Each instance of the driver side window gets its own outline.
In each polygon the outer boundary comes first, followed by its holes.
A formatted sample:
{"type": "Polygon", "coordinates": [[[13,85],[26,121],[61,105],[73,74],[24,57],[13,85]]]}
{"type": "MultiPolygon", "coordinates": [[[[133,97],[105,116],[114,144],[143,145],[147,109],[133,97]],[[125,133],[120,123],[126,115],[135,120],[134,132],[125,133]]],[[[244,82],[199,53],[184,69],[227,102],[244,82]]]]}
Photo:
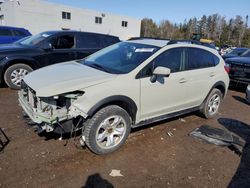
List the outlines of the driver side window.
{"type": "Polygon", "coordinates": [[[185,48],[174,48],[164,52],[157,57],[150,63],[146,66],[145,66],[141,72],[140,78],[144,78],[147,77],[152,76],[153,71],[156,67],[160,66],[168,68],[171,70],[171,73],[178,72],[182,70],[183,70],[182,59],[183,53],[183,49],[185,48]]]}
{"type": "Polygon", "coordinates": [[[74,35],[63,35],[61,36],[60,36],[53,38],[49,41],[52,45],[53,49],[66,49],[73,48],[75,44],[73,43],[75,43],[74,40],[74,35]]]}

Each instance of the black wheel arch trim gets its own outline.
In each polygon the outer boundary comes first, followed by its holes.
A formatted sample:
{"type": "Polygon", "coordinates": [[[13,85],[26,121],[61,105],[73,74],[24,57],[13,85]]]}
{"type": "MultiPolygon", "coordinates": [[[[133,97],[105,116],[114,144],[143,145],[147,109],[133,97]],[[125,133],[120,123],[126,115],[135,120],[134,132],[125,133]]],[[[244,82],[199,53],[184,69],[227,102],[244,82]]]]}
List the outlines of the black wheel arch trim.
{"type": "Polygon", "coordinates": [[[207,95],[200,106],[201,109],[205,103],[205,102],[207,99],[209,95],[212,91],[214,88],[222,87],[224,88],[218,88],[221,89],[225,90],[222,92],[223,98],[225,97],[226,93],[227,90],[226,85],[223,81],[219,81],[217,82],[212,86],[207,95]]]}
{"type": "Polygon", "coordinates": [[[20,56],[12,56],[14,57],[9,57],[5,58],[3,65],[4,63],[4,70],[5,70],[10,66],[15,64],[16,63],[12,63],[15,62],[20,61],[20,63],[26,64],[32,68],[33,69],[37,69],[39,65],[39,63],[34,59],[30,57],[20,56]]]}
{"type": "Polygon", "coordinates": [[[0,83],[3,82],[4,82],[4,75],[6,70],[11,66],[17,63],[14,63],[19,61],[29,66],[34,70],[38,68],[39,64],[35,59],[29,57],[21,56],[12,56],[10,57],[6,56],[2,61],[1,59],[0,74],[0,83]]]}
{"type": "Polygon", "coordinates": [[[217,88],[218,86],[222,87],[220,86],[224,87],[221,89],[225,90],[222,92],[223,96],[224,99],[227,90],[226,85],[223,81],[219,81],[217,82],[216,82],[210,90],[209,93],[213,90],[211,89],[217,88]]]}
{"type": "Polygon", "coordinates": [[[138,109],[136,103],[130,98],[126,96],[120,95],[115,95],[103,99],[95,104],[87,113],[87,115],[91,117],[92,116],[100,109],[103,107],[108,106],[106,105],[116,104],[121,107],[123,107],[122,105],[120,106],[119,104],[126,104],[128,108],[126,109],[125,109],[129,114],[131,117],[133,122],[135,122],[135,120],[136,114],[138,109]]]}

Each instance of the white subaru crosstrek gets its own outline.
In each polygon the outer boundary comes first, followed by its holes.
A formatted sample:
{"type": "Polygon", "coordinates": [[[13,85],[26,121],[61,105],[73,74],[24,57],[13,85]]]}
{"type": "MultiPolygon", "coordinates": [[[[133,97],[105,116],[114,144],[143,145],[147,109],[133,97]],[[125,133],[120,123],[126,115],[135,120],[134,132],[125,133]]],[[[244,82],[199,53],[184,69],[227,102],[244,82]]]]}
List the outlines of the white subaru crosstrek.
{"type": "Polygon", "coordinates": [[[115,44],[100,51],[82,60],[57,64],[37,70],[27,75],[22,82],[22,88],[19,92],[19,101],[27,116],[38,126],[40,131],[63,133],[71,132],[82,129],[82,139],[95,154],[106,154],[115,151],[124,144],[132,128],[147,124],[194,111],[200,111],[207,119],[215,116],[223,99],[226,95],[229,83],[229,77],[224,68],[224,62],[216,50],[200,45],[185,43],[168,44],[167,40],[143,39],[136,39],[115,44]]]}

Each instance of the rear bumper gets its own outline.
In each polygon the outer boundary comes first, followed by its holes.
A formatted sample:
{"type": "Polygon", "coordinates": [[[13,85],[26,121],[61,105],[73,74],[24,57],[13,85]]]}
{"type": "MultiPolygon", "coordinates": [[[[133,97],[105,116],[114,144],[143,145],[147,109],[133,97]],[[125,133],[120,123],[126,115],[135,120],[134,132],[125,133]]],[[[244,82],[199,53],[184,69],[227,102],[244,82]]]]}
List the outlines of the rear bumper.
{"type": "Polygon", "coordinates": [[[250,84],[250,79],[246,78],[240,78],[234,77],[230,77],[230,82],[239,83],[246,84],[250,84]]]}

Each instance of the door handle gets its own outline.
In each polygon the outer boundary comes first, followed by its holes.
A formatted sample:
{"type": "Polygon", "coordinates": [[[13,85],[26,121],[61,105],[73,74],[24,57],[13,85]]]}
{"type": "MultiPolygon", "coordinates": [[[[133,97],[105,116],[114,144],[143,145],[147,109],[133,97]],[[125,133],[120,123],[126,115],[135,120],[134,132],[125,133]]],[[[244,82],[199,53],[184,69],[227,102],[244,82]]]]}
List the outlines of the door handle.
{"type": "Polygon", "coordinates": [[[188,81],[184,78],[181,78],[179,81],[179,83],[186,83],[188,81]]]}
{"type": "Polygon", "coordinates": [[[209,75],[210,77],[214,77],[215,75],[214,71],[213,73],[212,71],[209,75]]]}

